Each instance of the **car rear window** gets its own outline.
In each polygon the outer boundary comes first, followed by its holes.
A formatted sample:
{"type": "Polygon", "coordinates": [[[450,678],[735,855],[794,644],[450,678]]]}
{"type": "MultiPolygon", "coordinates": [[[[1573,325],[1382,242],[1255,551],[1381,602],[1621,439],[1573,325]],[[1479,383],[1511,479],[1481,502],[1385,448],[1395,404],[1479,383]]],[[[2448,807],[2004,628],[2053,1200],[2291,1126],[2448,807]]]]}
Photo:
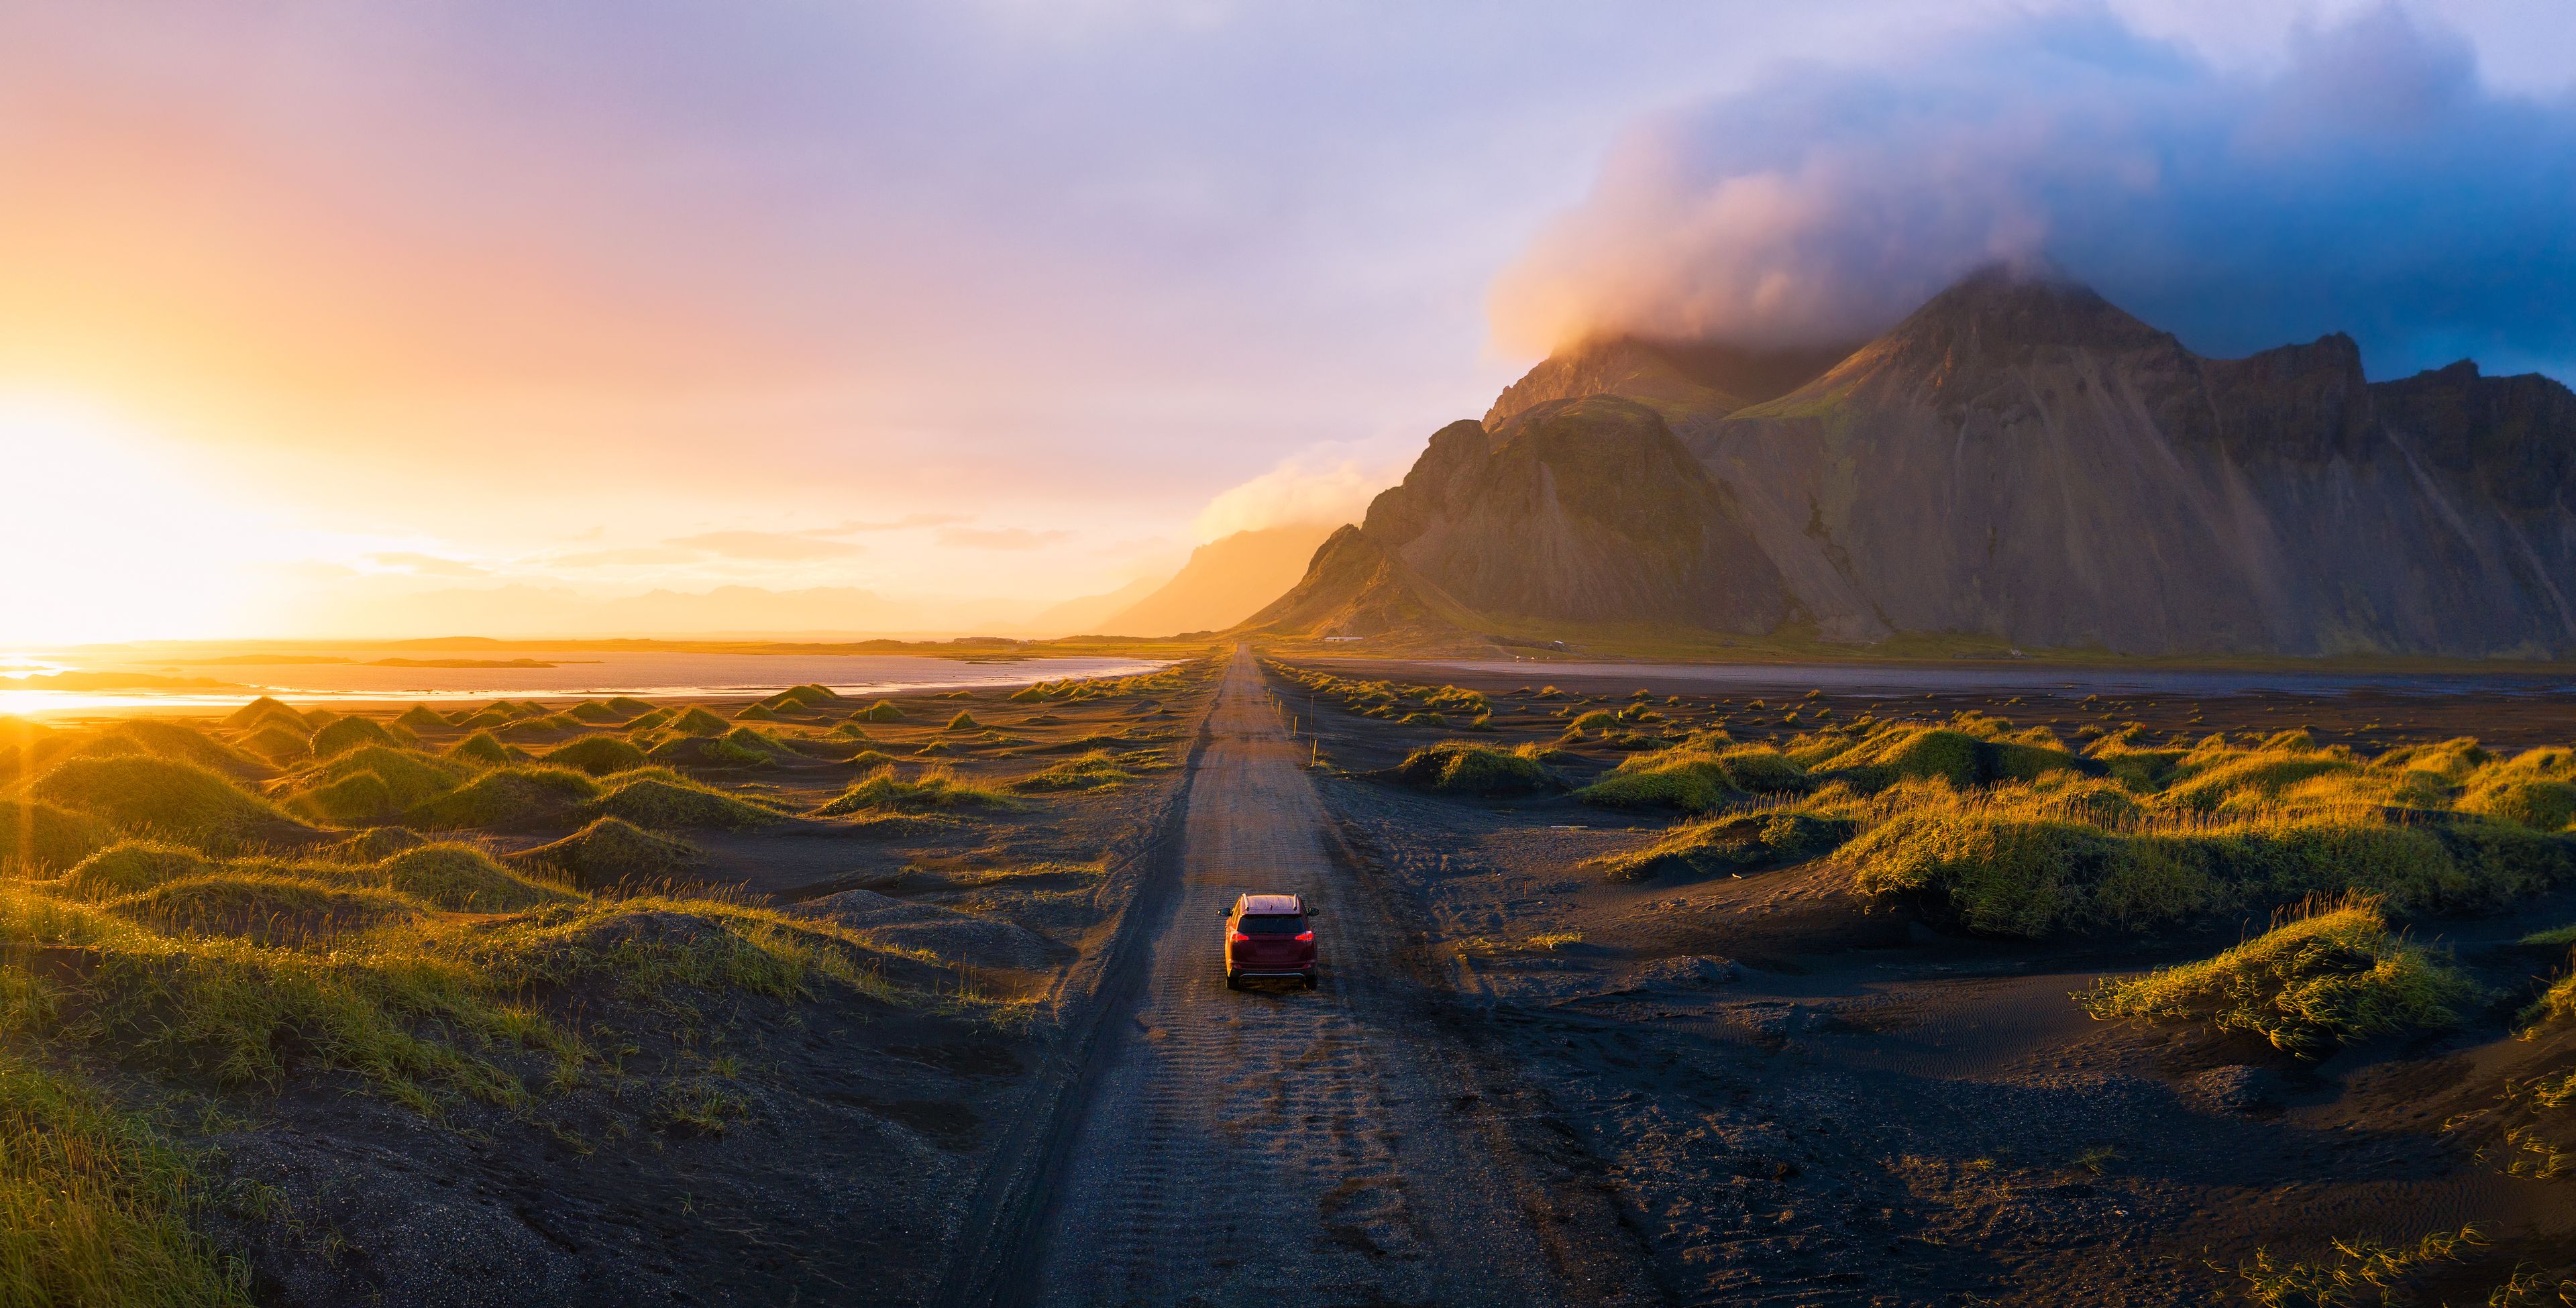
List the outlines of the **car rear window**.
{"type": "Polygon", "coordinates": [[[1304,930],[1303,915],[1248,915],[1239,919],[1239,930],[1248,935],[1296,935],[1304,930]]]}

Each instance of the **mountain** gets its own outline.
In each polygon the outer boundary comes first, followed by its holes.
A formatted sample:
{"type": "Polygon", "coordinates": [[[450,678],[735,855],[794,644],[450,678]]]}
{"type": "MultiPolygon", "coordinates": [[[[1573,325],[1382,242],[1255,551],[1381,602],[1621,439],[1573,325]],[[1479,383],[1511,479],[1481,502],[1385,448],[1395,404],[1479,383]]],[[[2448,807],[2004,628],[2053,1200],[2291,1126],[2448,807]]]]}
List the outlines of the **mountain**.
{"type": "Polygon", "coordinates": [[[1151,575],[1131,582],[1115,591],[1063,601],[1041,610],[1025,623],[1026,629],[1042,637],[1103,633],[1106,629],[1103,624],[1112,616],[1123,612],[1163,587],[1173,579],[1169,576],[1151,575]]]}
{"type": "Polygon", "coordinates": [[[1321,524],[1296,524],[1234,533],[1196,548],[1183,568],[1166,583],[1090,628],[1088,633],[1155,637],[1232,628],[1296,583],[1331,528],[1321,524]]]}
{"type": "MultiPolygon", "coordinates": [[[[2339,334],[2238,359],[2204,358],[2077,284],[1989,270],[1946,290],[1893,329],[1779,393],[1759,398],[1749,363],[1632,342],[1599,343],[1540,364],[1483,421],[1444,427],[1401,485],[1379,495],[1361,525],[1332,539],[1298,587],[1251,623],[1278,632],[1494,632],[1623,623],[1721,633],[1787,633],[1864,644],[1903,634],[1967,635],[2020,646],[2145,654],[2571,656],[2576,640],[2576,393],[2543,376],[2484,378],[2472,363],[2371,384],[2352,339],[2339,334]]],[[[1774,355],[1769,378],[1796,369],[1774,355]]]]}

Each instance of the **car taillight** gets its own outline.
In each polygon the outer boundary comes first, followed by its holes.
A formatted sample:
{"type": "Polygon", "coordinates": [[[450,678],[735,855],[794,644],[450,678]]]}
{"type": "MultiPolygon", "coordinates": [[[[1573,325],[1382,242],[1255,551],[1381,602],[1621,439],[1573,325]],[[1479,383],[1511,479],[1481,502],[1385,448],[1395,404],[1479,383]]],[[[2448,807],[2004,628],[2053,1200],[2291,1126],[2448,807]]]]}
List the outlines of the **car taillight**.
{"type": "Polygon", "coordinates": [[[1251,937],[1247,934],[1240,932],[1233,932],[1228,936],[1229,943],[1246,943],[1250,941],[1251,937]]]}
{"type": "Polygon", "coordinates": [[[1309,930],[1298,934],[1295,938],[1296,942],[1312,944],[1315,938],[1313,931],[1309,930]]]}

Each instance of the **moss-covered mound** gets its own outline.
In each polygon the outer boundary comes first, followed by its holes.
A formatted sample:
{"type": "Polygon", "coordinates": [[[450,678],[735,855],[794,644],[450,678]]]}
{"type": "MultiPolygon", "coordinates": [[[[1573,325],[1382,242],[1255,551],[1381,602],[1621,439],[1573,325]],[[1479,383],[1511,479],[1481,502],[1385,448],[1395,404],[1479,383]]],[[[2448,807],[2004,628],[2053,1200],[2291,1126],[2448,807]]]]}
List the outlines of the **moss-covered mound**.
{"type": "Polygon", "coordinates": [[[733,728],[731,723],[700,706],[692,706],[667,723],[670,729],[682,736],[721,736],[733,728]]]}
{"type": "Polygon", "coordinates": [[[2374,809],[2285,814],[2221,824],[2196,820],[2109,829],[2041,806],[1959,801],[1920,804],[1897,811],[1847,847],[1860,891],[1911,899],[1936,920],[1983,932],[2036,937],[2066,931],[2148,927],[2208,913],[2290,903],[2315,894],[2363,893],[2378,896],[2393,910],[2409,913],[2494,907],[2576,877],[2576,844],[2514,826],[2469,818],[2437,827],[2396,824],[2374,809]]]}
{"type": "Polygon", "coordinates": [[[902,710],[890,701],[881,699],[865,708],[852,714],[849,720],[856,722],[892,722],[902,720],[905,716],[902,710]]]}
{"type": "Polygon", "coordinates": [[[415,733],[426,731],[443,731],[451,725],[448,720],[424,705],[415,704],[392,720],[394,725],[415,733]]]}
{"type": "Polygon", "coordinates": [[[2279,1049],[2314,1057],[2342,1044],[2388,1032],[2451,1025],[2480,995],[2479,988],[2437,955],[2394,934],[2375,905],[2364,902],[2331,908],[2293,919],[2260,936],[2205,961],[2169,968],[2126,980],[2106,980],[2079,998],[2093,1017],[2204,1022],[2217,1030],[2255,1032],[2279,1049]]]}
{"type": "Polygon", "coordinates": [[[404,747],[418,743],[407,731],[401,733],[369,718],[351,716],[339,719],[317,730],[311,741],[312,752],[317,759],[328,760],[362,746],[404,747]]]}
{"type": "Polygon", "coordinates": [[[365,886],[338,884],[270,871],[221,871],[170,882],[112,902],[106,907],[115,914],[172,933],[245,938],[266,943],[291,943],[366,930],[377,926],[418,919],[422,909],[398,894],[365,886]]]}
{"type": "Polygon", "coordinates": [[[309,738],[299,729],[291,729],[282,725],[269,724],[236,739],[237,749],[277,767],[294,767],[311,759],[309,738]]]}
{"type": "Polygon", "coordinates": [[[449,748],[447,758],[478,767],[500,767],[512,761],[513,755],[511,749],[489,731],[478,729],[449,748]]]}
{"type": "Polygon", "coordinates": [[[508,829],[567,822],[580,807],[598,797],[598,786],[588,775],[571,769],[525,764],[514,764],[486,771],[453,790],[403,812],[402,825],[431,830],[475,828],[508,829]]]}
{"type": "Polygon", "coordinates": [[[1603,857],[1596,863],[1610,879],[1634,881],[1664,876],[1705,877],[1809,860],[1832,852],[1855,833],[1858,823],[1844,817],[1793,810],[1731,815],[1680,824],[1643,849],[1603,857]]]}
{"type": "Polygon", "coordinates": [[[644,750],[615,735],[598,734],[578,738],[551,751],[544,756],[544,761],[550,764],[575,768],[595,776],[604,776],[645,766],[648,761],[644,750]]]}
{"type": "Polygon", "coordinates": [[[868,775],[816,811],[819,816],[834,816],[871,811],[920,812],[962,808],[1006,809],[1018,807],[1018,802],[1001,792],[960,779],[943,766],[928,767],[909,780],[901,777],[891,764],[868,775]]]}
{"type": "Polygon", "coordinates": [[[226,777],[194,764],[151,756],[131,755],[66,759],[34,783],[33,794],[41,800],[89,813],[127,831],[190,841],[237,837],[261,827],[290,829],[299,825],[269,802],[240,788],[226,777]]]}
{"type": "Polygon", "coordinates": [[[1103,751],[1092,751],[1076,757],[1063,760],[1011,783],[1011,789],[1026,793],[1045,793],[1103,788],[1132,779],[1133,774],[1124,769],[1113,756],[1103,751]]]}
{"type": "Polygon", "coordinates": [[[120,723],[86,742],[77,752],[96,755],[138,753],[186,761],[242,780],[264,776],[270,771],[259,758],[185,723],[154,719],[137,719],[120,723]]]}
{"type": "Polygon", "coordinates": [[[271,697],[263,696],[249,702],[223,719],[221,724],[226,730],[244,732],[252,730],[270,721],[280,722],[299,732],[306,732],[310,729],[303,715],[284,703],[271,697]]]}
{"type": "Polygon", "coordinates": [[[288,811],[305,820],[329,826],[361,826],[399,811],[385,783],[373,773],[363,771],[333,780],[320,782],[288,798],[284,803],[288,811]]]}
{"type": "Polygon", "coordinates": [[[1559,788],[1558,778],[1537,760],[1534,749],[1502,750],[1461,742],[1447,742],[1413,750],[1402,763],[1389,771],[1390,778],[1403,784],[1454,794],[1495,796],[1543,793],[1559,788]]]}
{"type": "Polygon", "coordinates": [[[448,911],[484,913],[512,912],[578,898],[563,887],[508,869],[471,845],[434,842],[392,854],[379,862],[373,872],[378,883],[417,902],[448,911]]]}
{"type": "Polygon", "coordinates": [[[698,858],[698,851],[685,842],[650,833],[613,816],[603,816],[571,836],[513,857],[514,862],[557,869],[575,885],[587,890],[665,886],[685,876],[698,858]]]}
{"type": "Polygon", "coordinates": [[[744,829],[787,821],[787,815],[679,777],[661,769],[651,773],[631,775],[613,782],[590,808],[591,813],[618,818],[639,827],[660,830],[697,828],[744,829]]]}
{"type": "Polygon", "coordinates": [[[1795,793],[1810,788],[1810,776],[1792,759],[1770,746],[1735,745],[1719,737],[1698,740],[1626,759],[1609,775],[1577,792],[1577,799],[1607,807],[1674,810],[1700,814],[1742,802],[1752,793],[1795,793]]]}
{"type": "Polygon", "coordinates": [[[382,785],[388,802],[394,810],[408,809],[455,788],[473,774],[473,769],[459,762],[383,745],[366,745],[350,751],[295,778],[296,789],[302,791],[361,776],[372,777],[382,785]]]}
{"type": "Polygon", "coordinates": [[[0,798],[0,868],[24,875],[43,876],[69,869],[116,839],[114,831],[106,823],[87,814],[21,798],[0,798]]]}
{"type": "Polygon", "coordinates": [[[162,842],[124,840],[89,856],[54,883],[62,892],[84,899],[103,901],[135,894],[172,881],[207,875],[215,867],[200,851],[162,842]]]}

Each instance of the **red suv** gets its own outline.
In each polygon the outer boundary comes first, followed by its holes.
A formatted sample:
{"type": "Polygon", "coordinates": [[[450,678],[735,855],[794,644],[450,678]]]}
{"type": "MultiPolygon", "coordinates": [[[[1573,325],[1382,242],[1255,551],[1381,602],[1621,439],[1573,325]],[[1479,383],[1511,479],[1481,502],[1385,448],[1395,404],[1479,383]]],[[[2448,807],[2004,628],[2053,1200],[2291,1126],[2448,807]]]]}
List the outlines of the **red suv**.
{"type": "Polygon", "coordinates": [[[1248,894],[1239,896],[1227,918],[1224,959],[1228,987],[1240,989],[1247,980],[1257,978],[1295,979],[1311,990],[1317,983],[1317,950],[1309,912],[1299,896],[1280,894],[1248,894]]]}

